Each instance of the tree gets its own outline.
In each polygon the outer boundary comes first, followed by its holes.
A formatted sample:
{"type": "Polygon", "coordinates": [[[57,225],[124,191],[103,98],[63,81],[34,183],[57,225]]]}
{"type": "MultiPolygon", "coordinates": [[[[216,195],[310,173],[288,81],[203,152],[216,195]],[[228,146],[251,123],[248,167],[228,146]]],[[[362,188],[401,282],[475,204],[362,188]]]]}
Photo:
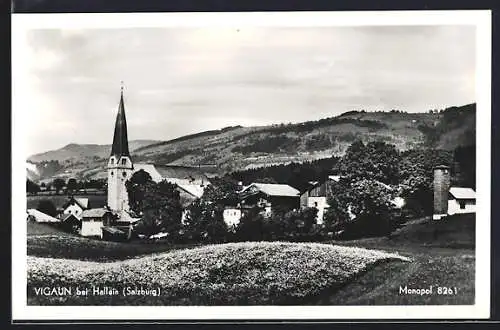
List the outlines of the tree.
{"type": "Polygon", "coordinates": [[[53,202],[47,199],[42,199],[44,200],[40,200],[37,206],[37,210],[50,216],[55,217],[57,216],[57,211],[56,207],[53,202]]]}
{"type": "Polygon", "coordinates": [[[476,188],[476,144],[468,146],[462,146],[458,147],[454,150],[453,157],[458,166],[459,171],[456,182],[458,185],[466,187],[476,188]]]}
{"type": "Polygon", "coordinates": [[[235,206],[238,204],[239,200],[238,192],[240,188],[237,181],[228,177],[223,178],[216,178],[212,179],[212,183],[206,187],[203,193],[202,199],[206,201],[215,203],[222,206],[222,207],[230,205],[231,206],[235,206]]]}
{"type": "Polygon", "coordinates": [[[329,230],[335,232],[344,232],[343,236],[351,238],[378,235],[385,235],[391,232],[397,224],[398,216],[395,207],[392,202],[396,194],[396,190],[378,181],[364,179],[344,186],[343,190],[340,190],[329,196],[328,203],[330,206],[325,214],[324,221],[325,227],[329,230]]]}
{"type": "Polygon", "coordinates": [[[78,183],[75,178],[70,178],[67,182],[66,186],[68,191],[73,192],[78,189],[78,183]]]}
{"type": "Polygon", "coordinates": [[[147,172],[144,170],[142,169],[134,173],[130,179],[130,182],[134,184],[144,185],[145,184],[148,182],[152,182],[153,181],[151,175],[147,172]]]}
{"type": "Polygon", "coordinates": [[[32,181],[28,179],[27,178],[26,185],[26,189],[29,194],[35,194],[39,192],[40,191],[40,187],[35,183],[32,181]]]}
{"type": "Polygon", "coordinates": [[[235,236],[237,240],[242,241],[258,241],[266,239],[268,234],[265,221],[263,216],[260,211],[262,211],[257,207],[253,207],[244,214],[240,220],[236,228],[235,236]]]}
{"type": "Polygon", "coordinates": [[[388,184],[394,184],[398,182],[398,165],[400,161],[400,156],[394,145],[388,144],[384,142],[377,141],[371,142],[365,145],[362,141],[358,140],[353,142],[335,168],[342,176],[352,182],[364,179],[373,179],[388,184]]]}
{"type": "Polygon", "coordinates": [[[64,180],[60,178],[56,178],[52,183],[52,185],[55,189],[56,190],[56,194],[59,194],[60,190],[65,186],[65,182],[64,180]]]}
{"type": "Polygon", "coordinates": [[[235,180],[228,178],[215,178],[210,185],[206,187],[201,198],[193,202],[186,210],[186,217],[184,223],[184,227],[186,235],[190,240],[200,242],[221,242],[227,240],[229,233],[229,229],[222,216],[226,205],[236,206],[239,202],[238,193],[239,186],[235,180]]]}
{"type": "Polygon", "coordinates": [[[201,242],[220,243],[225,241],[228,234],[228,228],[223,219],[223,206],[201,199],[199,199],[190,204],[186,211],[186,217],[184,221],[184,225],[185,233],[189,240],[197,242],[201,242]]]}
{"type": "Polygon", "coordinates": [[[126,183],[129,200],[130,209],[142,217],[136,228],[137,232],[149,236],[161,232],[169,233],[172,237],[176,237],[181,227],[182,205],[181,207],[179,193],[174,185],[165,180],[157,183],[146,177],[147,181],[141,180],[144,179],[143,174],[134,175],[126,183]]]}
{"type": "Polygon", "coordinates": [[[410,216],[416,217],[433,214],[433,171],[435,166],[442,165],[452,166],[452,155],[449,151],[433,149],[414,149],[402,153],[399,166],[400,188],[402,196],[406,199],[406,204],[404,208],[405,212],[410,216]]]}

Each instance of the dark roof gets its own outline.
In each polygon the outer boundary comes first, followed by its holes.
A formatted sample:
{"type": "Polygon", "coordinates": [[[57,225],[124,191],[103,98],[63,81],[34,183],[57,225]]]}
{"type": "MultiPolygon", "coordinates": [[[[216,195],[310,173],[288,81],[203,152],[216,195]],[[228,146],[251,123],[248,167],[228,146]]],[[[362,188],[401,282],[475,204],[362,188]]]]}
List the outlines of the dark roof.
{"type": "Polygon", "coordinates": [[[61,221],[65,222],[66,221],[67,221],[72,218],[75,218],[73,219],[79,222],[81,220],[79,219],[74,215],[72,214],[66,214],[62,217],[61,221]]]}
{"type": "Polygon", "coordinates": [[[128,145],[127,126],[124,106],[123,95],[123,89],[121,92],[119,107],[116,119],[115,128],[112,147],[111,151],[111,155],[116,157],[125,156],[130,156],[129,151],[128,145]]]}

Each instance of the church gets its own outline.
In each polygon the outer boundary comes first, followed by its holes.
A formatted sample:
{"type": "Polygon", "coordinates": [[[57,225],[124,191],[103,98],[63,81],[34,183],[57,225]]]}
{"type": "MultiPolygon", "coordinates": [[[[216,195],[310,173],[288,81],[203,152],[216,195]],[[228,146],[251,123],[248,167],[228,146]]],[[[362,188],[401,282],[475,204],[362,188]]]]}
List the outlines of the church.
{"type": "Polygon", "coordinates": [[[111,152],[107,167],[107,206],[103,208],[84,210],[82,216],[81,236],[97,236],[101,238],[116,237],[121,237],[125,239],[129,239],[132,233],[132,228],[134,223],[140,220],[130,213],[127,190],[125,185],[126,181],[130,179],[134,171],[134,165],[131,158],[128,145],[127,127],[123,94],[123,85],[121,88],[120,99],[116,119],[111,152]]]}
{"type": "Polygon", "coordinates": [[[85,236],[99,237],[105,239],[115,238],[131,239],[133,226],[139,219],[130,210],[126,183],[136,171],[143,170],[151,176],[153,181],[158,182],[165,180],[176,185],[180,195],[181,204],[185,207],[202,196],[205,188],[211,184],[210,179],[214,174],[201,169],[187,166],[163,165],[142,163],[134,164],[131,157],[129,148],[123,89],[122,85],[116,119],[110,156],[107,165],[107,205],[101,208],[85,209],[81,215],[81,226],[80,235],[85,236]]]}

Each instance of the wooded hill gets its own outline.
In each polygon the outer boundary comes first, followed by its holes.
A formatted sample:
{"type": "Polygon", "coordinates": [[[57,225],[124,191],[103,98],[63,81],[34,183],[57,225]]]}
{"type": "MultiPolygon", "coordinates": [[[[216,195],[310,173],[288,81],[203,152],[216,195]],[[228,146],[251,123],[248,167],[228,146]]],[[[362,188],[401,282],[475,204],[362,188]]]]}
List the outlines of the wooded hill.
{"type": "MultiPolygon", "coordinates": [[[[335,117],[306,122],[250,127],[234,126],[180,137],[172,140],[159,142],[150,141],[134,148],[131,146],[133,162],[196,166],[201,165],[217,165],[222,173],[280,164],[309,161],[343,155],[348,146],[355,140],[360,140],[366,143],[372,141],[380,141],[392,144],[400,151],[426,147],[448,150],[453,150],[459,146],[475,145],[476,104],[448,108],[443,110],[424,113],[408,113],[396,110],[385,112],[350,111],[335,117]]],[[[62,162],[61,169],[52,175],[65,171],[69,175],[79,178],[96,178],[103,177],[108,154],[101,149],[93,155],[89,150],[83,153],[73,152],[71,160],[66,156],[70,153],[59,150],[33,156],[29,159],[34,162],[50,159],[62,162]],[[85,154],[85,161],[79,159],[78,154],[85,154]]],[[[62,149],[78,149],[78,145],[70,145],[62,149]]]]}

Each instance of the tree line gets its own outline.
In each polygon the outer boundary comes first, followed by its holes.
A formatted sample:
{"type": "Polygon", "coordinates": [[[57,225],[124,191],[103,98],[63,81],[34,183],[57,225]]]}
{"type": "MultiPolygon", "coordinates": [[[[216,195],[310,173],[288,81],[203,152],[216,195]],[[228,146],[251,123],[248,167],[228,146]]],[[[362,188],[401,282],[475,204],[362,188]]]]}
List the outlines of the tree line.
{"type": "Polygon", "coordinates": [[[40,184],[38,184],[29,179],[26,180],[26,190],[28,194],[36,195],[43,190],[46,191],[54,190],[57,195],[63,192],[70,193],[74,193],[80,190],[93,189],[102,190],[106,188],[106,180],[102,179],[97,179],[84,180],[78,181],[77,179],[73,178],[68,179],[67,181],[61,178],[57,178],[52,181],[48,183],[43,182],[40,184]]]}

